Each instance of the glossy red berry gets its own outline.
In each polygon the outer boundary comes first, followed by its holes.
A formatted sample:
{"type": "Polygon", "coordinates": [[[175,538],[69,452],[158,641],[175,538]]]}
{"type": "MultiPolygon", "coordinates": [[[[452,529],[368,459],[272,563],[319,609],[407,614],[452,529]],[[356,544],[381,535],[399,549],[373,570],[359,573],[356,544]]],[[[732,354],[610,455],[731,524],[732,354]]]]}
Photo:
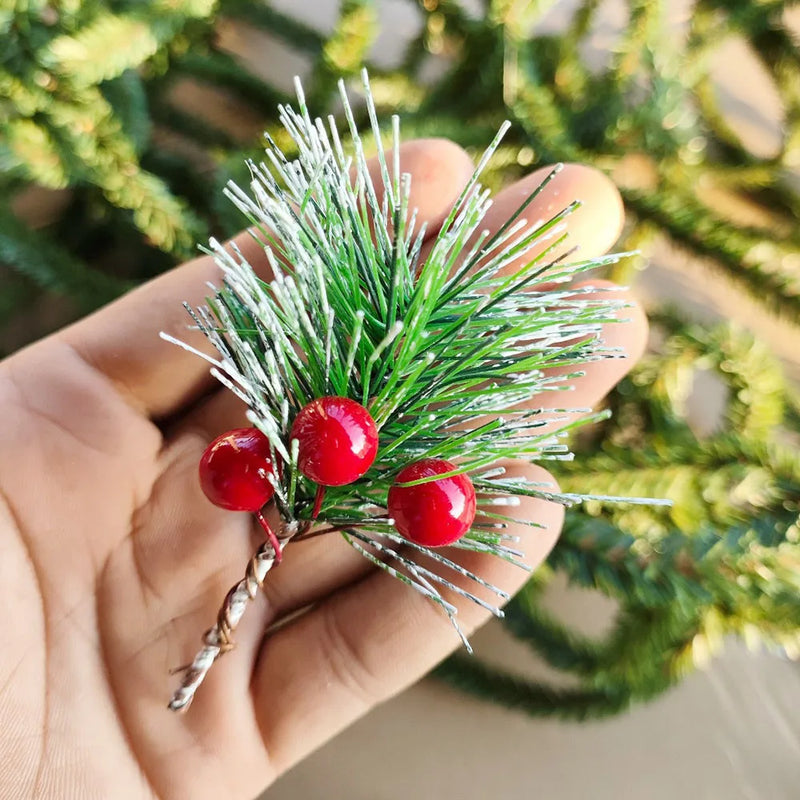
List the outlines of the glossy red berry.
{"type": "Polygon", "coordinates": [[[291,429],[290,438],[299,440],[298,466],[301,473],[311,480],[323,486],[339,486],[353,482],[365,474],[375,460],[378,447],[378,432],[376,424],[367,410],[354,400],[342,397],[330,396],[317,399],[305,406],[297,415],[291,429]]]}
{"type": "Polygon", "coordinates": [[[268,438],[256,428],[241,428],[229,431],[216,438],[206,449],[200,461],[199,468],[200,483],[204,493],[212,503],[228,510],[258,512],[274,495],[274,488],[269,476],[275,474],[268,438]]]}
{"type": "Polygon", "coordinates": [[[396,485],[449,472],[458,468],[454,463],[440,459],[424,459],[405,467],[398,475],[388,494],[388,511],[398,531],[407,539],[423,546],[438,547],[451,544],[460,538],[471,528],[476,512],[476,494],[471,481],[467,475],[461,474],[407,487],[396,485]]]}

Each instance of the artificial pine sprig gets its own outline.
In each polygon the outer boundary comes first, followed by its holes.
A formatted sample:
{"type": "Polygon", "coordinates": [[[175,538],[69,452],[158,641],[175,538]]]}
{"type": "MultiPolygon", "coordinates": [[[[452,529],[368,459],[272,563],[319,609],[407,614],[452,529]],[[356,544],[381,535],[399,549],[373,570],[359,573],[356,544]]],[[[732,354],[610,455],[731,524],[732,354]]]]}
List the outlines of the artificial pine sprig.
{"type": "Polygon", "coordinates": [[[231,182],[225,193],[249,220],[275,277],[263,282],[236,245],[211,241],[209,250],[222,271],[222,285],[204,307],[187,310],[219,354],[214,358],[193,350],[212,363],[212,373],[249,406],[249,418],[267,439],[272,463],[283,465],[269,476],[283,524],[279,546],[264,545],[243,582],[234,587],[170,707],[186,708],[210,664],[229,646],[245,600],[252,597],[290,537],[311,535],[312,524],[326,524],[366,558],[441,606],[469,648],[456,620],[456,607],[442,596],[442,587],[501,615],[499,608],[452,581],[449,574],[490,590],[503,601],[509,596],[442,553],[404,537],[386,510],[391,485],[407,488],[471,473],[481,515],[452,547],[496,555],[523,566],[522,556],[504,532],[509,518],[497,512],[529,495],[570,505],[586,498],[531,482],[506,478],[502,468],[491,467],[503,458],[570,459],[565,434],[593,417],[570,422],[570,414],[523,407],[542,391],[566,391],[585,363],[621,355],[601,340],[602,325],[616,321],[625,303],[568,286],[575,274],[618,260],[621,255],[569,263],[554,254],[566,238],[564,221],[578,205],[577,200],[549,219],[526,221],[524,211],[559,170],[558,166],[494,235],[481,228],[492,199],[478,181],[508,126],[502,126],[422,258],[425,230],[409,207],[410,175],[400,173],[399,118],[392,118],[391,149],[385,152],[366,72],[362,74],[368,116],[377,146],[380,186],[374,184],[344,83],[339,87],[353,150],[346,153],[334,119],[312,119],[297,81],[298,110],[281,105],[279,118],[296,146],[298,157],[290,162],[268,137],[265,163],[251,163],[249,193],[231,182]],[[376,457],[370,468],[355,481],[322,489],[300,472],[298,440],[290,432],[302,409],[322,398],[347,397],[365,406],[380,434],[376,457]],[[399,469],[423,458],[445,463],[438,474],[396,484],[399,469]],[[509,275],[505,269],[527,256],[528,264],[509,275]],[[417,563],[421,554],[432,560],[439,572],[417,563]]]}

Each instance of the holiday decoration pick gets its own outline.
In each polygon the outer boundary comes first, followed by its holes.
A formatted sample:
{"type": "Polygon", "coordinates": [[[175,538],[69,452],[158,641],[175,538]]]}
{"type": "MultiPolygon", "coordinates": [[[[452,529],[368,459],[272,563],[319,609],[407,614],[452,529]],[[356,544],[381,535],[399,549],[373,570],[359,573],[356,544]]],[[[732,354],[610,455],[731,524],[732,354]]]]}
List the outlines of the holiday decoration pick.
{"type": "MultiPolygon", "coordinates": [[[[567,431],[602,415],[528,408],[542,392],[563,391],[586,363],[622,355],[600,339],[603,324],[617,321],[623,302],[568,286],[574,274],[618,260],[619,255],[569,263],[553,254],[566,238],[564,220],[578,206],[577,199],[547,220],[526,221],[525,209],[560,172],[556,166],[502,227],[492,233],[481,228],[492,199],[477,181],[509,124],[492,141],[438,232],[422,247],[426,232],[409,205],[410,176],[401,172],[398,117],[393,117],[387,154],[365,71],[363,78],[367,116],[375,142],[379,180],[373,182],[353,111],[342,83],[339,89],[353,147],[345,147],[333,118],[312,120],[297,81],[298,110],[281,106],[279,116],[298,154],[290,161],[269,137],[265,163],[250,163],[250,193],[231,182],[225,193],[248,219],[274,277],[265,283],[234,243],[211,241],[209,250],[221,270],[222,284],[204,307],[186,310],[219,354],[213,358],[166,334],[161,335],[211,362],[214,376],[246,404],[253,429],[233,430],[211,443],[200,464],[201,484],[210,501],[225,508],[255,513],[267,536],[238,584],[231,589],[168,707],[185,710],[215,659],[233,646],[233,634],[245,610],[289,542],[325,532],[340,535],[366,559],[440,606],[470,649],[457,621],[457,609],[441,591],[472,600],[500,617],[501,610],[466,587],[480,585],[504,601],[509,595],[458,564],[457,550],[482,552],[525,566],[506,529],[510,517],[502,512],[526,495],[570,505],[588,498],[508,476],[498,463],[506,458],[568,459],[567,431]],[[274,533],[264,515],[266,503],[273,504],[281,523],[274,533]],[[528,264],[508,276],[504,269],[528,257],[528,264]]],[[[538,528],[538,521],[513,519],[538,528]]]]}

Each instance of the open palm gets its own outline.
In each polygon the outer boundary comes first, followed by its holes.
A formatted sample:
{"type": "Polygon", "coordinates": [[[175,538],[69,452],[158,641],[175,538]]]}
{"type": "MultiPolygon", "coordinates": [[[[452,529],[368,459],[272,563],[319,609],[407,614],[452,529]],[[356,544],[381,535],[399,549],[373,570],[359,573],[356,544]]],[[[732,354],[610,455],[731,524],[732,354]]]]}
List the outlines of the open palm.
{"type": "MultiPolygon", "coordinates": [[[[197,460],[213,436],[245,422],[242,405],[210,383],[204,363],[157,338],[160,329],[187,338],[181,301],[201,302],[216,268],[202,257],[150,283],[89,318],[15,355],[0,365],[0,601],[4,626],[0,670],[0,795],[4,798],[252,798],[287,768],[380,701],[415,681],[458,644],[446,618],[424,599],[369,564],[334,535],[290,545],[280,568],[270,574],[264,597],[256,598],[237,633],[237,650],[214,666],[188,714],[172,714],[165,706],[176,681],[169,670],[190,660],[229,586],[239,579],[260,538],[250,516],[217,510],[202,496],[196,476],[197,460]],[[269,625],[303,609],[308,610],[264,636],[269,625]]],[[[569,219],[572,236],[585,256],[601,254],[617,237],[622,216],[618,196],[606,179],[586,167],[568,166],[531,208],[529,219],[546,218],[576,197],[586,204],[569,219]]],[[[409,143],[402,149],[402,169],[412,174],[412,204],[434,232],[473,169],[465,153],[448,141],[427,140],[409,143]]],[[[607,341],[626,347],[629,359],[592,364],[575,389],[574,406],[596,404],[641,353],[647,325],[635,307],[629,324],[609,326],[607,341]]],[[[543,560],[559,532],[561,508],[528,498],[516,513],[549,525],[547,532],[518,526],[529,563],[543,560]]],[[[470,554],[461,561],[509,592],[519,587],[526,574],[496,559],[470,554]]],[[[539,172],[501,193],[486,222],[495,230],[541,178],[539,172]]],[[[485,620],[480,608],[460,604],[462,624],[467,632],[485,620]]],[[[520,463],[508,467],[541,481],[541,469],[520,463]]],[[[239,238],[253,264],[259,260],[254,242],[239,238]]]]}

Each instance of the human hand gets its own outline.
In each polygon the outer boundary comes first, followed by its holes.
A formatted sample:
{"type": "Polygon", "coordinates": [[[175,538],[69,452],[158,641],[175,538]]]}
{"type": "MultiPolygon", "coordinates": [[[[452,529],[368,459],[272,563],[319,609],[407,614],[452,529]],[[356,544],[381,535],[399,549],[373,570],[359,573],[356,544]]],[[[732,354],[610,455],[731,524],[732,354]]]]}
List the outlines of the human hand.
{"type": "MultiPolygon", "coordinates": [[[[0,661],[0,795],[5,798],[251,798],[301,758],[374,706],[417,680],[458,644],[446,616],[422,597],[371,565],[338,537],[326,536],[291,545],[238,629],[236,652],[215,665],[187,715],[169,713],[165,704],[175,683],[169,669],[190,660],[231,584],[238,581],[262,534],[250,515],[219,510],[204,499],[197,480],[197,463],[208,441],[227,429],[247,424],[241,404],[225,389],[215,388],[202,361],[158,339],[159,330],[190,340],[181,301],[199,304],[218,271],[205,256],[158,278],[91,316],[0,363],[0,606],[4,611],[4,645],[0,661]],[[266,627],[310,605],[312,609],[265,637],[266,627]]],[[[623,216],[618,194],[604,177],[587,168],[568,165],[531,207],[528,219],[547,218],[577,197],[586,203],[568,219],[572,242],[580,244],[582,257],[599,255],[615,242],[623,216]]],[[[447,141],[426,139],[403,146],[402,169],[412,174],[412,203],[433,234],[473,169],[466,153],[447,141]]],[[[639,308],[624,312],[630,323],[607,326],[606,343],[625,348],[629,358],[590,363],[571,396],[573,406],[594,406],[633,364],[644,348],[646,324],[639,308]]],[[[547,530],[512,525],[532,566],[542,561],[558,536],[562,507],[528,497],[514,513],[547,524],[547,530]]],[[[511,593],[525,581],[526,573],[498,559],[469,552],[461,563],[511,593]]],[[[546,173],[540,171],[500,193],[486,221],[496,230],[546,173]]],[[[467,633],[484,621],[486,612],[470,603],[458,603],[460,621],[467,633]]],[[[532,480],[551,480],[541,468],[515,461],[508,469],[532,480]]],[[[255,243],[246,234],[238,240],[249,260],[266,268],[255,243]]]]}

